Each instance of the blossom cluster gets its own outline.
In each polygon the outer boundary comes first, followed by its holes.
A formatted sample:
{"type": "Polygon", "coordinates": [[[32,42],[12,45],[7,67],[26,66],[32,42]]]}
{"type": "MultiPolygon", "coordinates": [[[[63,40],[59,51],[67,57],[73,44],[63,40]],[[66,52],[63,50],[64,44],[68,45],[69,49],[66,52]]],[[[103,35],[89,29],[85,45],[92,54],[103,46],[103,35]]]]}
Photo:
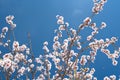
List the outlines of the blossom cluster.
{"type": "MultiPolygon", "coordinates": [[[[0,46],[3,46],[6,50],[7,48],[7,53],[2,52],[2,49],[0,52],[0,73],[4,73],[3,74],[6,80],[8,80],[13,79],[13,80],[25,78],[27,80],[97,80],[97,77],[94,76],[95,71],[96,71],[94,67],[90,67],[90,64],[94,63],[99,49],[102,53],[103,53],[110,59],[112,60],[112,64],[117,67],[118,62],[117,60],[120,56],[120,47],[115,47],[115,43],[119,40],[115,37],[103,39],[98,39],[97,40],[96,35],[100,32],[98,31],[103,29],[107,26],[105,22],[101,22],[101,23],[100,27],[97,27],[95,22],[93,22],[92,17],[88,17],[84,19],[82,23],[79,26],[77,30],[73,28],[69,28],[69,23],[65,21],[63,16],[59,15],[56,16],[57,20],[57,23],[59,27],[55,30],[55,34],[56,34],[53,39],[53,42],[52,49],[49,49],[49,42],[45,41],[43,44],[43,48],[44,54],[41,54],[37,57],[35,57],[32,51],[32,46],[31,39],[29,39],[29,41],[28,45],[24,44],[20,44],[16,39],[11,40],[8,38],[6,42],[6,35],[10,36],[10,32],[14,33],[13,32],[16,25],[13,21],[14,17],[15,16],[10,15],[6,17],[6,22],[10,25],[10,29],[9,27],[3,27],[0,36],[0,46]],[[85,36],[81,36],[80,33],[84,28],[88,28],[92,29],[92,30],[91,34],[86,37],[86,39],[82,38],[85,36]],[[113,52],[113,53],[109,50],[109,46],[112,46],[116,48],[113,52]],[[88,54],[83,54],[86,53],[88,54]]],[[[97,1],[99,0],[93,0],[94,4],[92,11],[95,15],[99,13],[103,8],[104,4],[108,1],[107,0],[103,0],[97,1]]],[[[106,76],[102,79],[107,80],[115,80],[117,79],[115,75],[111,75],[110,77],[106,76]]],[[[13,38],[15,38],[15,34],[12,34],[13,38]]]]}

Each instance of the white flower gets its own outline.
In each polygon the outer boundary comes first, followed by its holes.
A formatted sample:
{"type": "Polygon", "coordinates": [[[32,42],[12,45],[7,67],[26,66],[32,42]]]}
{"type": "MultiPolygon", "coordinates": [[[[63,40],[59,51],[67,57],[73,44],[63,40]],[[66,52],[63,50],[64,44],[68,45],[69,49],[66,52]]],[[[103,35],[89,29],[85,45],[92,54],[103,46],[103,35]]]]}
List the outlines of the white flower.
{"type": "Polygon", "coordinates": [[[18,51],[19,49],[19,42],[18,41],[14,41],[13,44],[13,50],[18,51]]]}
{"type": "Polygon", "coordinates": [[[93,67],[90,72],[90,74],[94,74],[95,70],[93,67]]]}
{"type": "Polygon", "coordinates": [[[117,66],[118,62],[119,61],[113,60],[112,59],[112,64],[115,66],[117,66]]]}
{"type": "Polygon", "coordinates": [[[69,24],[69,23],[67,22],[65,23],[68,28],[69,24]]]}
{"type": "Polygon", "coordinates": [[[95,78],[94,76],[93,80],[97,80],[96,76],[95,78]]]}
{"type": "Polygon", "coordinates": [[[26,58],[25,57],[22,53],[17,53],[15,56],[15,60],[19,62],[20,61],[26,58]]]}
{"type": "Polygon", "coordinates": [[[64,20],[64,17],[63,16],[59,16],[60,21],[61,20],[64,20]]]}
{"type": "Polygon", "coordinates": [[[60,62],[60,59],[58,58],[54,58],[53,60],[55,63],[56,64],[60,62]]]}
{"type": "Polygon", "coordinates": [[[23,74],[25,70],[25,67],[21,67],[18,71],[18,73],[23,74]]]}
{"type": "Polygon", "coordinates": [[[25,44],[23,44],[23,45],[19,47],[19,50],[23,52],[26,48],[27,48],[25,44]]]}
{"type": "Polygon", "coordinates": [[[64,24],[64,21],[59,19],[58,18],[57,24],[64,24]]]}
{"type": "Polygon", "coordinates": [[[116,80],[116,76],[115,75],[111,75],[110,77],[112,80],[116,80]]]}
{"type": "Polygon", "coordinates": [[[86,56],[84,55],[82,55],[80,60],[80,64],[83,65],[85,65],[87,62],[86,56]]]}
{"type": "Polygon", "coordinates": [[[8,15],[10,16],[6,16],[6,21],[8,24],[12,24],[11,23],[14,18],[14,16],[12,15],[8,15]]]}
{"type": "Polygon", "coordinates": [[[8,70],[6,69],[10,68],[11,64],[12,61],[10,59],[6,59],[5,57],[4,62],[4,69],[8,70]]]}
{"type": "Polygon", "coordinates": [[[105,22],[102,22],[101,25],[100,29],[102,29],[106,27],[107,26],[105,22]]]}
{"type": "Polygon", "coordinates": [[[87,41],[90,41],[93,37],[94,36],[90,35],[87,37],[87,41]]]}
{"type": "Polygon", "coordinates": [[[58,19],[60,15],[56,15],[57,20],[58,19]]]}
{"type": "Polygon", "coordinates": [[[88,17],[84,19],[83,23],[86,25],[87,25],[91,22],[91,18],[89,17],[88,17]]]}
{"type": "Polygon", "coordinates": [[[85,76],[88,80],[92,80],[93,75],[89,73],[88,72],[85,76]]]}
{"type": "Polygon", "coordinates": [[[74,35],[76,35],[76,30],[72,28],[70,28],[72,35],[76,36],[74,35]]]}
{"type": "Polygon", "coordinates": [[[9,25],[10,23],[11,29],[14,29],[16,27],[16,23],[15,25],[12,20],[14,19],[14,16],[12,15],[10,15],[6,17],[6,21],[9,25]]]}
{"type": "Polygon", "coordinates": [[[8,27],[3,27],[2,30],[3,34],[4,33],[8,32],[8,27]]]}
{"type": "Polygon", "coordinates": [[[16,26],[16,24],[11,24],[11,28],[14,29],[16,26]]]}
{"type": "Polygon", "coordinates": [[[106,76],[105,78],[104,76],[104,80],[112,80],[110,78],[106,76]]]}
{"type": "Polygon", "coordinates": [[[31,63],[30,68],[32,68],[36,65],[32,64],[31,63]]]}
{"type": "Polygon", "coordinates": [[[48,44],[48,42],[46,41],[42,44],[45,46],[49,45],[48,44]]]}
{"type": "Polygon", "coordinates": [[[59,30],[65,30],[65,25],[60,25],[59,28],[59,30]]]}
{"type": "Polygon", "coordinates": [[[54,43],[56,41],[58,41],[59,37],[58,36],[54,36],[54,41],[53,39],[54,43]]]}
{"type": "Polygon", "coordinates": [[[41,63],[42,64],[44,62],[41,62],[40,58],[35,58],[35,60],[37,63],[41,63]]]}
{"type": "Polygon", "coordinates": [[[80,42],[77,42],[77,48],[79,51],[82,47],[80,42]]]}
{"type": "Polygon", "coordinates": [[[43,46],[43,51],[44,49],[46,53],[47,52],[48,54],[49,50],[47,46],[43,46]]]}
{"type": "Polygon", "coordinates": [[[55,43],[53,45],[53,49],[56,50],[60,48],[60,44],[61,45],[59,41],[55,41],[55,43]]]}
{"type": "Polygon", "coordinates": [[[3,55],[3,59],[13,59],[13,55],[10,53],[5,53],[7,54],[3,55]]]}
{"type": "Polygon", "coordinates": [[[32,63],[32,59],[29,59],[28,62],[31,63],[32,63]]]}

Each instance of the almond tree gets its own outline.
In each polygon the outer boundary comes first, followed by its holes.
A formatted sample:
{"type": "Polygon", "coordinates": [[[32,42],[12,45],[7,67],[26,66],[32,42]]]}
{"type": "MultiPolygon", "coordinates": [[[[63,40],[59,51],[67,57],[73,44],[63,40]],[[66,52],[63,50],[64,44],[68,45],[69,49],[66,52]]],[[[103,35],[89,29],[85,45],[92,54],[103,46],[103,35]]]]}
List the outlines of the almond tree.
{"type": "MultiPolygon", "coordinates": [[[[28,34],[28,43],[26,44],[19,44],[19,41],[16,40],[14,32],[14,29],[17,25],[13,22],[14,16],[10,15],[6,17],[6,22],[11,26],[9,27],[3,27],[0,36],[0,46],[7,49],[7,53],[0,52],[0,70],[1,74],[3,74],[6,80],[10,80],[11,79],[15,80],[18,79],[35,80],[97,80],[97,77],[94,76],[95,68],[90,67],[91,64],[93,64],[96,58],[99,49],[102,53],[103,53],[110,59],[111,59],[113,66],[117,66],[118,62],[116,59],[119,58],[120,54],[120,47],[116,46],[115,43],[119,40],[115,37],[111,37],[109,40],[108,38],[104,39],[97,39],[96,37],[100,30],[104,29],[107,26],[105,22],[101,22],[101,26],[100,24],[97,28],[97,23],[93,21],[93,17],[100,13],[103,9],[104,4],[108,1],[106,0],[102,0],[96,1],[98,0],[93,0],[94,4],[93,8],[92,9],[92,13],[93,14],[88,17],[87,16],[79,26],[77,30],[73,28],[70,28],[69,23],[65,21],[64,22],[64,17],[59,15],[56,16],[57,19],[58,29],[55,30],[55,34],[56,34],[53,39],[53,42],[52,49],[47,48],[49,46],[47,41],[43,42],[43,47],[44,53],[40,55],[38,56],[40,57],[35,57],[32,50],[32,44],[30,36],[30,34],[28,34]],[[93,30],[92,31],[91,34],[86,37],[86,39],[82,38],[85,37],[81,35],[81,31],[85,29],[85,28],[89,28],[93,30]],[[115,49],[113,54],[112,54],[108,48],[110,46],[111,46],[115,49]],[[11,35],[12,37],[14,39],[11,39],[11,35]]],[[[114,75],[106,76],[105,75],[104,80],[116,80],[116,76],[113,74],[114,75]]],[[[1,78],[3,78],[2,75],[1,78]]]]}

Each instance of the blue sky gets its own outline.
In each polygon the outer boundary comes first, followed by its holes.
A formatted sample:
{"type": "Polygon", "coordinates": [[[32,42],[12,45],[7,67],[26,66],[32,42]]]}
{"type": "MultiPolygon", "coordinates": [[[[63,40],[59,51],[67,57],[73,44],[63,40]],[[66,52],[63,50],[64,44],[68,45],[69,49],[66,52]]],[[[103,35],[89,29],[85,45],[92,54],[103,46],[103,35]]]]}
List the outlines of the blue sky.
{"type": "MultiPolygon", "coordinates": [[[[57,14],[62,15],[65,17],[65,21],[67,21],[69,22],[71,27],[76,28],[77,28],[80,23],[81,23],[83,19],[91,15],[91,9],[93,5],[93,4],[92,0],[0,0],[0,29],[5,26],[6,26],[5,19],[6,16],[9,15],[14,15],[15,17],[14,21],[17,25],[17,27],[15,30],[15,35],[18,41],[20,41],[20,43],[25,43],[27,40],[27,32],[30,32],[32,38],[33,50],[35,54],[35,55],[39,55],[41,53],[42,47],[42,43],[45,41],[49,41],[51,44],[54,34],[54,29],[56,29],[58,27],[56,23],[56,19],[55,17],[57,14]]],[[[105,37],[111,38],[109,37],[115,36],[120,38],[120,30],[119,26],[120,24],[119,20],[120,16],[120,9],[119,11],[120,5],[120,1],[118,0],[108,0],[108,3],[105,4],[104,9],[102,12],[93,19],[99,26],[102,21],[103,21],[107,23],[107,28],[100,32],[100,33],[98,37],[106,38],[105,37]]],[[[111,60],[108,60],[106,56],[101,55],[99,55],[103,53],[100,53],[97,57],[95,65],[97,70],[95,74],[98,78],[98,80],[102,80],[102,78],[105,74],[108,75],[114,73],[118,76],[120,75],[120,64],[117,67],[112,67],[111,60]]],[[[120,47],[120,39],[119,42],[117,43],[120,47]]],[[[119,63],[120,63],[120,59],[119,58],[119,63]]]]}

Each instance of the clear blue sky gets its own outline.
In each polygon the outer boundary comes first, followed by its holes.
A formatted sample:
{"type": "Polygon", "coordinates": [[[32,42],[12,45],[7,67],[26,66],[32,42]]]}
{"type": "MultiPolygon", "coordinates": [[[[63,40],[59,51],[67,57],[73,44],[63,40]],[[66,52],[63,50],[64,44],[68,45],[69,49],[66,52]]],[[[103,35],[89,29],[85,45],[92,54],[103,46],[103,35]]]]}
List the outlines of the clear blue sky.
{"type": "MultiPolygon", "coordinates": [[[[9,15],[14,15],[15,17],[14,21],[17,25],[17,28],[15,29],[15,33],[17,40],[23,43],[27,41],[27,32],[30,32],[32,39],[33,46],[33,50],[36,56],[40,54],[42,49],[42,44],[45,40],[46,41],[52,42],[54,30],[55,29],[59,26],[56,25],[56,19],[55,17],[57,14],[62,15],[66,18],[64,19],[69,22],[71,26],[72,27],[77,28],[84,18],[90,15],[91,15],[91,9],[93,5],[93,4],[92,0],[0,0],[0,29],[5,26],[6,26],[5,19],[6,16],[9,15]]],[[[111,38],[109,37],[115,36],[120,38],[120,24],[119,20],[120,16],[120,9],[119,11],[120,5],[120,1],[118,0],[108,0],[108,2],[109,3],[105,4],[104,9],[101,13],[94,18],[94,21],[97,22],[98,26],[102,21],[105,21],[107,24],[107,28],[100,32],[99,38],[100,37],[104,38],[106,37],[111,38]]],[[[98,78],[98,80],[102,80],[102,79],[106,73],[106,75],[111,75],[112,73],[117,75],[117,78],[120,74],[120,58],[119,61],[119,65],[116,67],[112,67],[111,60],[108,60],[106,55],[105,57],[102,53],[101,53],[99,53],[97,57],[96,61],[94,65],[96,69],[95,77],[96,75],[98,78]]],[[[120,46],[120,41],[119,39],[118,45],[120,46]]]]}

